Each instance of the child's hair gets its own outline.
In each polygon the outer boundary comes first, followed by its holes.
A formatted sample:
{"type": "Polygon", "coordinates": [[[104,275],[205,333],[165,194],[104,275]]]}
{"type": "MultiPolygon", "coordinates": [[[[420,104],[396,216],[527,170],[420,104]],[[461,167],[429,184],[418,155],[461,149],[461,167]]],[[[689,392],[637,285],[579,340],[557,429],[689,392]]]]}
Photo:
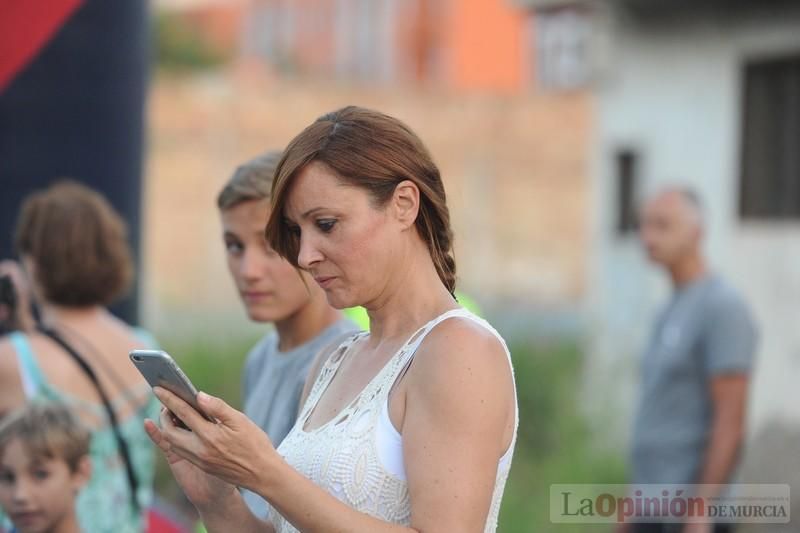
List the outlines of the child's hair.
{"type": "Polygon", "coordinates": [[[72,471],[77,470],[80,460],[89,453],[90,432],[65,405],[54,403],[33,402],[15,411],[0,421],[0,458],[4,453],[7,445],[15,439],[19,439],[29,455],[36,459],[64,459],[72,471]]]}
{"type": "Polygon", "coordinates": [[[258,201],[270,198],[271,189],[275,170],[281,158],[281,151],[272,150],[264,153],[251,160],[244,163],[237,168],[218,196],[217,201],[218,207],[222,212],[246,201],[258,201]]]}

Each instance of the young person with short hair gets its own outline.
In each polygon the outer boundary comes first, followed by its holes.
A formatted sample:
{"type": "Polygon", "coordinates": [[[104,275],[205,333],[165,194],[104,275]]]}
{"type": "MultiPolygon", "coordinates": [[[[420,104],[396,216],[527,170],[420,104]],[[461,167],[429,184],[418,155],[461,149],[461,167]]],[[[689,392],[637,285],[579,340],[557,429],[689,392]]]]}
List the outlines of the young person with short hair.
{"type": "Polygon", "coordinates": [[[78,494],[91,478],[91,461],[89,457],[90,433],[63,404],[34,402],[6,417],[0,424],[0,506],[10,518],[14,526],[11,533],[77,533],[81,531],[76,510],[76,501],[78,494]]]}

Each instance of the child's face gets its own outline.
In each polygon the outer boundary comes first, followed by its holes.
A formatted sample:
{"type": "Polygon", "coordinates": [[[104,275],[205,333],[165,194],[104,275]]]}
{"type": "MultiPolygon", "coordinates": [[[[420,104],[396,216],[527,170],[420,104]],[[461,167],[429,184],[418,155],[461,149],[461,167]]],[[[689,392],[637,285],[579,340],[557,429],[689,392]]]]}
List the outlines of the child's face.
{"type": "Polygon", "coordinates": [[[258,322],[271,322],[284,320],[292,316],[311,300],[309,287],[315,285],[307,274],[300,273],[287,261],[279,256],[266,242],[264,236],[264,229],[271,205],[268,200],[243,202],[221,212],[222,223],[229,270],[236,284],[251,320],[258,322]]]}
{"type": "Polygon", "coordinates": [[[64,459],[31,458],[20,439],[14,439],[7,444],[0,458],[0,504],[20,533],[42,533],[61,530],[63,524],[74,518],[75,496],[88,479],[88,457],[74,473],[64,459]]]}

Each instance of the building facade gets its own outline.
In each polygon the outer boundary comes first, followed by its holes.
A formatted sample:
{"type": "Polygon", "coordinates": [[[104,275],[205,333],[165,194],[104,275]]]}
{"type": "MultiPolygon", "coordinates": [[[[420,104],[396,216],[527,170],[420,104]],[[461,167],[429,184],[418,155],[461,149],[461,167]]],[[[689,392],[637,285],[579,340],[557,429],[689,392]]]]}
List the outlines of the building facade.
{"type": "Polygon", "coordinates": [[[588,398],[609,398],[600,409],[593,410],[594,419],[617,429],[618,441],[628,434],[631,409],[635,402],[639,358],[656,311],[669,295],[667,277],[649,264],[637,240],[635,215],[641,198],[667,184],[690,185],[703,199],[707,229],[706,251],[712,267],[730,280],[749,301],[762,333],[749,406],[749,442],[757,442],[769,427],[800,427],[800,389],[795,385],[800,366],[800,332],[796,318],[800,304],[800,5],[782,1],[702,1],[623,0],[604,2],[565,2],[544,0],[532,3],[543,12],[584,12],[595,51],[589,55],[587,83],[592,90],[595,112],[590,175],[588,275],[585,307],[590,338],[585,392],[588,398]]]}

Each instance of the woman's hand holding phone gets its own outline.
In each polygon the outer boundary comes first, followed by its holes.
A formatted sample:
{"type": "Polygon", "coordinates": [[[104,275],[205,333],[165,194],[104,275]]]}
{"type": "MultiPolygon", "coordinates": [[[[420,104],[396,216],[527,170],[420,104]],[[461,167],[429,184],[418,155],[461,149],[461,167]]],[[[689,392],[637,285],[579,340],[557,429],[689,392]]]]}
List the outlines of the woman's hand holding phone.
{"type": "MultiPolygon", "coordinates": [[[[189,431],[177,427],[166,413],[162,413],[160,429],[148,423],[148,433],[153,441],[163,450],[188,461],[204,472],[235,487],[243,487],[259,493],[259,484],[268,483],[270,473],[275,471],[274,465],[280,458],[266,434],[242,413],[232,408],[220,399],[201,392],[197,398],[200,408],[217,422],[209,422],[192,407],[176,395],[160,387],[155,389],[156,395],[165,407],[188,426],[189,431]]],[[[202,500],[206,493],[195,494],[202,500]]],[[[213,491],[218,491],[221,486],[213,486],[213,491]]]]}
{"type": "Polygon", "coordinates": [[[164,452],[174,476],[188,497],[203,516],[213,516],[222,508],[234,509],[245,505],[236,487],[243,487],[258,492],[257,487],[268,480],[270,472],[275,472],[275,466],[283,464],[266,434],[242,413],[232,408],[220,399],[198,392],[168,354],[158,351],[135,351],[130,354],[131,359],[153,388],[155,394],[164,406],[160,416],[160,427],[152,420],[145,421],[145,428],[152,441],[164,452]]]}
{"type": "MultiPolygon", "coordinates": [[[[145,429],[152,441],[162,450],[175,479],[191,502],[200,510],[206,507],[218,504],[233,493],[237,492],[234,486],[204,472],[196,466],[176,453],[165,438],[154,420],[145,420],[145,429]]],[[[166,408],[162,408],[160,422],[163,428],[169,423],[174,425],[173,416],[166,408]]]]}
{"type": "MultiPolygon", "coordinates": [[[[129,355],[131,361],[150,385],[154,388],[158,387],[169,390],[189,404],[208,421],[214,422],[214,420],[203,413],[197,402],[197,390],[185,374],[169,354],[160,350],[133,350],[129,355]]],[[[185,429],[189,429],[183,421],[173,413],[172,414],[174,424],[185,429]]]]}

